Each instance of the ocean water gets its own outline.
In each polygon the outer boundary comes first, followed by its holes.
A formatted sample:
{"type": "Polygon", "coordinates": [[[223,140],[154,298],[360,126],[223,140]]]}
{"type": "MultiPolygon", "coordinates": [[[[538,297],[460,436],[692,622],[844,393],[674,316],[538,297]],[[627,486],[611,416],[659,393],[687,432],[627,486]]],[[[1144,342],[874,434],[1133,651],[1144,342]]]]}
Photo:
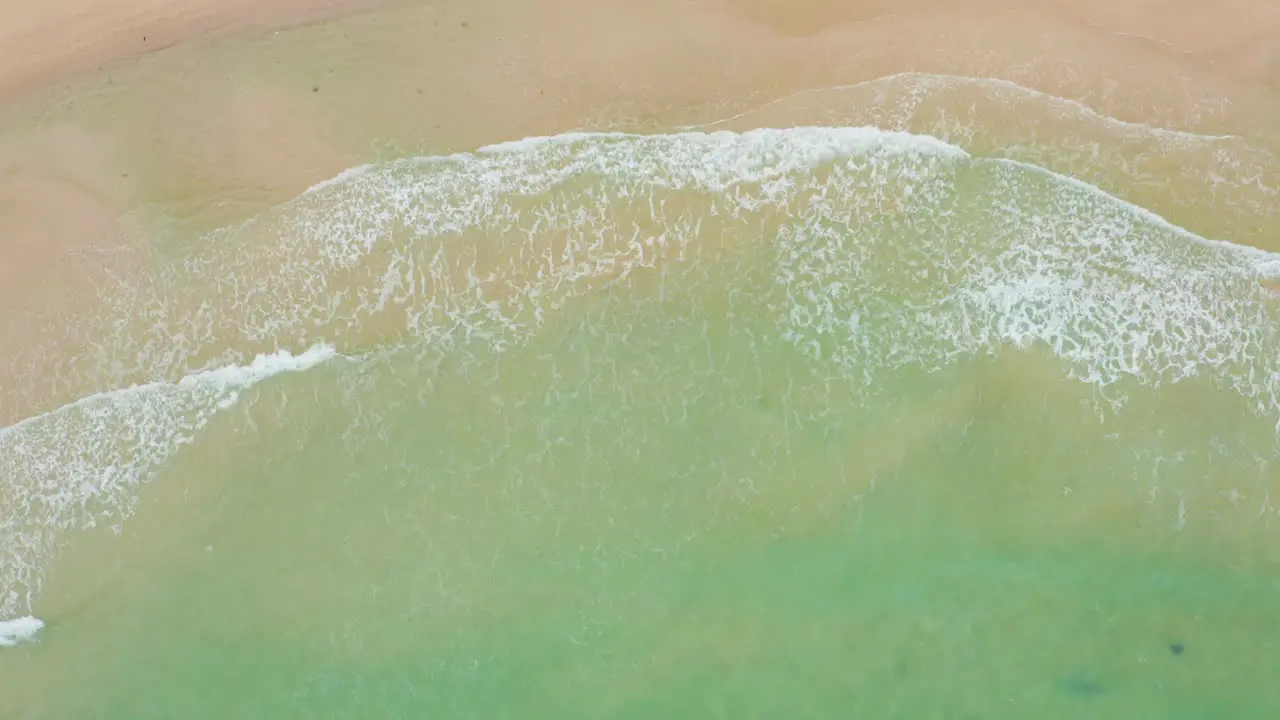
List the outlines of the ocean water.
{"type": "Polygon", "coordinates": [[[355,168],[266,213],[177,246],[104,287],[98,310],[58,322],[57,343],[33,342],[14,369],[25,381],[3,390],[5,406],[30,409],[0,433],[0,618],[40,617],[0,630],[0,710],[25,718],[426,717],[1272,717],[1280,713],[1273,680],[1280,554],[1272,499],[1280,415],[1280,256],[1269,251],[1280,164],[1258,141],[1143,127],[1001,81],[913,74],[797,95],[714,125],[650,134],[582,132],[355,168]]]}

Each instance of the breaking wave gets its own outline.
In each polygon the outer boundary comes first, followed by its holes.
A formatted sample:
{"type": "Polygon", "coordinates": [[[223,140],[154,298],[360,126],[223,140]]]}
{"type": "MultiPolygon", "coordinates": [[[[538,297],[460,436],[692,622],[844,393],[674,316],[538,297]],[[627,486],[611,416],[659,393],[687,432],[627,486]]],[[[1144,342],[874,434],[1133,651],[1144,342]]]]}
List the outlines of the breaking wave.
{"type": "MultiPolygon", "coordinates": [[[[246,389],[278,373],[303,371],[333,357],[409,345],[448,349],[478,341],[494,352],[523,342],[566,306],[625,282],[639,282],[668,266],[706,267],[754,253],[768,258],[766,302],[776,316],[775,338],[867,387],[898,367],[932,368],[1008,346],[1048,348],[1083,382],[1106,388],[1124,379],[1153,387],[1201,376],[1235,391],[1257,414],[1280,419],[1280,344],[1275,297],[1260,281],[1280,276],[1280,255],[1203,238],[1088,182],[1009,156],[984,156],[935,137],[867,127],[795,127],[654,135],[579,133],[505,143],[458,155],[400,160],[350,170],[269,212],[206,238],[200,253],[110,289],[101,313],[76,320],[73,351],[54,355],[38,346],[28,360],[55,380],[14,389],[8,397],[22,407],[62,406],[0,430],[0,617],[29,609],[65,530],[123,522],[136,502],[138,487],[246,389]],[[299,356],[276,352],[279,347],[314,348],[299,356]]],[[[1112,128],[1128,136],[1145,131],[1176,154],[1198,149],[1220,159],[1216,145],[1234,139],[1159,132],[1122,122],[1112,128]]],[[[1232,182],[1247,195],[1271,190],[1245,174],[1232,182]]]]}
{"type": "MultiPolygon", "coordinates": [[[[230,366],[187,376],[176,382],[158,382],[92,395],[0,430],[0,549],[0,618],[30,607],[41,586],[42,569],[55,555],[64,532],[104,525],[118,526],[133,510],[140,485],[148,479],[185,444],[191,442],[217,411],[233,406],[241,393],[264,380],[282,373],[305,371],[335,356],[332,347],[318,346],[296,356],[284,351],[259,357],[247,366],[230,366]]],[[[34,634],[29,624],[12,626],[15,638],[34,634]]]]}

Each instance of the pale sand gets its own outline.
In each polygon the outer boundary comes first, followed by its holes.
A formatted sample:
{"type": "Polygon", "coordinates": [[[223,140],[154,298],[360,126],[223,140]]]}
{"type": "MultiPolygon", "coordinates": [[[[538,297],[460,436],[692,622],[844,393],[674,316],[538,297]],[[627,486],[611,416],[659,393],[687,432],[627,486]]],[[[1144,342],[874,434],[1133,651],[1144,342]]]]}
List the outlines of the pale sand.
{"type": "MultiPolygon", "coordinates": [[[[199,38],[207,39],[308,23],[376,6],[378,0],[63,0],[37,3],[2,0],[0,4],[0,101],[9,100],[8,111],[16,109],[17,127],[0,131],[0,319],[0,343],[13,347],[26,334],[27,316],[31,311],[79,309],[87,298],[81,291],[108,267],[121,267],[128,249],[141,233],[124,215],[134,203],[117,139],[79,122],[45,122],[46,102],[39,94],[41,86],[56,85],[88,72],[106,75],[136,57],[199,38]]],[[[275,111],[269,97],[252,108],[256,123],[271,122],[275,111]]],[[[232,115],[251,111],[234,104],[223,111],[232,115]]],[[[241,103],[256,100],[245,94],[241,103]]]]}
{"type": "Polygon", "coordinates": [[[0,96],[44,82],[51,82],[68,73],[106,66],[202,36],[258,31],[310,22],[373,6],[377,0],[110,0],[56,0],[32,3],[19,0],[3,0],[0,7],[0,96]]]}

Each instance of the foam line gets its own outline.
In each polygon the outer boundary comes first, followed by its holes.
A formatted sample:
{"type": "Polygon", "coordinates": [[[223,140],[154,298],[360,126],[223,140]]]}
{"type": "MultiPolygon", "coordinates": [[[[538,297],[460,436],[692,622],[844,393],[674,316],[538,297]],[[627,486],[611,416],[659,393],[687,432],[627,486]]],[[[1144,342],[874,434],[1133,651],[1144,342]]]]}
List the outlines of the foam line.
{"type": "Polygon", "coordinates": [[[922,84],[939,84],[948,85],[971,84],[1011,92],[1032,99],[1067,108],[1079,115],[1102,124],[1156,135],[1208,142],[1239,139],[1233,135],[1204,134],[1160,127],[1125,120],[1102,114],[1082,102],[1033,89],[1005,79],[990,77],[974,77],[911,71],[849,84],[809,88],[788,94],[729,117],[703,124],[683,126],[685,130],[706,129],[733,121],[801,96],[821,93],[854,90],[906,79],[917,80],[922,84]]]}
{"type": "MultiPolygon", "coordinates": [[[[233,405],[245,390],[276,375],[305,371],[338,356],[332,345],[317,345],[298,355],[283,351],[258,356],[248,365],[233,365],[191,374],[174,382],[154,382],[91,395],[0,429],[0,536],[3,560],[0,564],[0,617],[30,607],[41,586],[44,567],[57,555],[62,531],[125,521],[136,502],[138,488],[207,424],[216,413],[233,405]]],[[[11,626],[15,632],[32,627],[29,623],[11,626]]]]}
{"type": "Polygon", "coordinates": [[[471,152],[406,158],[383,163],[371,163],[352,167],[310,187],[285,205],[330,188],[337,187],[373,172],[407,166],[421,166],[451,162],[474,162],[486,156],[514,155],[547,147],[604,141],[699,141],[740,139],[753,143],[770,143],[785,142],[801,138],[825,145],[842,154],[853,154],[878,144],[898,143],[920,150],[928,150],[959,156],[968,156],[967,151],[932,136],[882,129],[871,126],[811,126],[786,128],[761,128],[743,132],[687,130],[659,135],[611,131],[607,132],[576,131],[546,136],[534,136],[482,146],[471,152]]]}
{"type": "Polygon", "coordinates": [[[1070,176],[1063,175],[1034,164],[1006,158],[992,158],[993,162],[1023,169],[1050,177],[1057,181],[1113,203],[1143,220],[1182,238],[1203,245],[1220,248],[1250,259],[1252,267],[1264,278],[1280,278],[1280,254],[1247,245],[1242,245],[1223,240],[1206,238],[1173,223],[1157,213],[1122,199],[1094,185],[1070,176]]]}
{"type": "Polygon", "coordinates": [[[274,353],[258,355],[248,366],[231,365],[186,376],[179,381],[179,385],[187,385],[210,382],[220,383],[230,387],[247,387],[280,374],[303,372],[338,356],[334,346],[327,344],[319,344],[296,356],[287,351],[281,350],[274,353]]]}
{"type": "MultiPolygon", "coordinates": [[[[879,144],[893,144],[952,157],[972,157],[965,149],[932,136],[880,129],[870,126],[850,127],[804,126],[784,129],[764,128],[742,132],[689,130],[663,135],[617,132],[573,132],[550,136],[536,136],[484,146],[471,153],[461,153],[443,156],[425,156],[392,162],[424,165],[446,161],[473,162],[485,155],[512,155],[532,151],[542,147],[606,141],[703,141],[719,139],[729,143],[736,138],[745,144],[782,142],[803,136],[812,146],[825,146],[826,152],[818,152],[809,159],[813,162],[821,162],[839,155],[852,154],[879,144]]],[[[1146,220],[1191,241],[1222,247],[1252,258],[1261,274],[1268,277],[1280,276],[1280,255],[1253,247],[1204,237],[1171,222],[1157,213],[1122,199],[1093,184],[1023,161],[1001,158],[993,161],[1017,166],[1051,176],[1057,180],[1112,201],[1146,220]]],[[[313,192],[388,166],[372,164],[351,168],[307,191],[313,192]]],[[[1233,136],[1211,136],[1149,127],[1106,118],[1122,125],[1210,140],[1228,139],[1233,136]]],[[[1032,93],[1037,93],[1007,81],[990,79],[992,83],[1004,84],[1032,93]]]]}
{"type": "MultiPolygon", "coordinates": [[[[296,357],[287,351],[259,355],[247,366],[232,365],[187,375],[178,381],[178,386],[191,386],[211,383],[230,388],[245,388],[270,377],[283,373],[304,371],[338,355],[332,345],[323,344],[314,346],[296,357]]],[[[47,412],[31,416],[0,429],[0,441],[23,428],[48,420],[61,413],[103,403],[117,402],[173,385],[165,382],[152,382],[93,394],[73,401],[47,412]]]]}

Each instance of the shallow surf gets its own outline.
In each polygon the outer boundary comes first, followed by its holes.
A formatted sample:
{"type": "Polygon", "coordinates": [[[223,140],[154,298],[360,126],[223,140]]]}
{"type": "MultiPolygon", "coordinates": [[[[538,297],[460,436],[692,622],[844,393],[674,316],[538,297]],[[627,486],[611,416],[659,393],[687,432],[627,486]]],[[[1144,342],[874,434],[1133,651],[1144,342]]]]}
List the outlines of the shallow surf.
{"type": "Polygon", "coordinates": [[[575,133],[356,167],[259,216],[209,234],[188,253],[104,286],[100,310],[59,321],[58,354],[34,341],[25,356],[42,373],[6,391],[8,404],[43,410],[0,431],[1,617],[40,611],[45,579],[65,552],[73,568],[95,526],[146,537],[124,589],[3,662],[30,674],[79,647],[120,652],[120,669],[91,683],[46,707],[74,715],[99,702],[107,717],[170,713],[214,717],[246,707],[281,716],[322,713],[500,715],[523,708],[559,716],[711,711],[717,691],[735,707],[831,709],[858,702],[870,712],[1071,708],[1098,701],[1136,716],[1180,705],[1210,707],[1232,693],[1254,711],[1270,708],[1262,662],[1227,659],[1250,643],[1278,592],[1267,576],[1280,374],[1274,280],[1280,255],[1181,227],[1163,211],[1190,212],[1206,233],[1259,226],[1280,164],[1244,139],[1146,128],[1004,82],[912,74],[794,96],[708,128],[663,134],[575,133]],[[806,118],[871,113],[878,126],[805,126],[735,130],[800,99],[806,118]],[[987,117],[1031,108],[1052,133],[1014,137],[987,117]],[[1189,679],[1215,662],[1239,674],[1208,690],[1189,679]],[[188,651],[203,637],[219,638],[200,660],[188,651]]]}

